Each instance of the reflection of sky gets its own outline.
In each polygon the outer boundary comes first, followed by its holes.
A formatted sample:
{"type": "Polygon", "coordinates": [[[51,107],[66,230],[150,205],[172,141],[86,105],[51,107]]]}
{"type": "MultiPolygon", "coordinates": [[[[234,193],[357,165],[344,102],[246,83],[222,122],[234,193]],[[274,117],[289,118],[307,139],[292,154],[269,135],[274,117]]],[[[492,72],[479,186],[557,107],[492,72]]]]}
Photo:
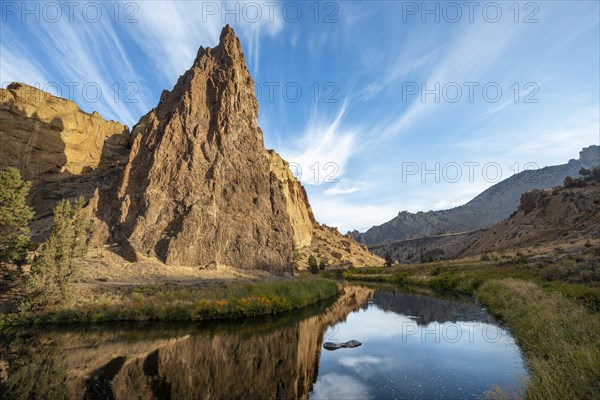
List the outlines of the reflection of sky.
{"type": "Polygon", "coordinates": [[[492,384],[518,386],[522,375],[526,374],[520,352],[513,339],[506,330],[489,323],[463,321],[442,323],[434,322],[419,327],[414,318],[383,310],[373,303],[366,309],[350,314],[346,320],[325,332],[326,341],[342,342],[354,339],[362,342],[362,346],[352,349],[342,349],[335,351],[322,350],[319,368],[319,376],[311,394],[311,399],[416,398],[475,398],[488,389],[492,384]]]}

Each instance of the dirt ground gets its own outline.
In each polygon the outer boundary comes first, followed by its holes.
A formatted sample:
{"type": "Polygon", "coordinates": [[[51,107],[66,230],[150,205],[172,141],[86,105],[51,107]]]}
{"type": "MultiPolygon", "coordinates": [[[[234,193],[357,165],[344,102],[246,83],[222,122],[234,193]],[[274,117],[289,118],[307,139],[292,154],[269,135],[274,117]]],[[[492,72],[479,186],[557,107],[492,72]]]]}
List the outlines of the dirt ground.
{"type": "MultiPolygon", "coordinates": [[[[220,264],[205,269],[183,266],[167,266],[155,259],[148,259],[132,263],[125,260],[107,248],[89,249],[88,256],[83,260],[82,273],[75,287],[76,293],[84,294],[107,290],[127,290],[136,286],[161,283],[168,283],[180,285],[191,285],[208,288],[212,286],[234,281],[267,281],[278,280],[283,278],[260,270],[243,270],[220,264]]],[[[21,274],[17,272],[16,268],[10,268],[0,274],[0,313],[14,311],[14,305],[26,294],[21,274]]],[[[30,268],[26,266],[24,270],[26,274],[30,268]]]]}
{"type": "Polygon", "coordinates": [[[156,283],[196,284],[205,281],[257,280],[261,281],[278,279],[280,278],[261,270],[243,270],[220,264],[216,265],[213,269],[201,269],[196,267],[180,266],[167,266],[155,259],[148,259],[134,263],[128,262],[106,248],[90,250],[87,257],[80,282],[84,284],[102,286],[125,285],[138,285],[156,283]]]}

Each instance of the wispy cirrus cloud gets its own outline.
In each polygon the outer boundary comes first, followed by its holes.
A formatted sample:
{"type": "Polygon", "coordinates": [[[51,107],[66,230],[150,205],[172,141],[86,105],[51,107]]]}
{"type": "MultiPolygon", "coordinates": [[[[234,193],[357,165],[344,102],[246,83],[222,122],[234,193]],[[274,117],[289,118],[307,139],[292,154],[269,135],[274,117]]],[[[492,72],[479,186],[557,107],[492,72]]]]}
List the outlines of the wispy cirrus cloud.
{"type": "Polygon", "coordinates": [[[87,21],[75,13],[73,19],[63,18],[56,22],[48,21],[42,18],[39,22],[21,22],[17,19],[4,28],[4,33],[20,30],[26,41],[19,40],[18,56],[8,59],[4,56],[18,53],[11,44],[12,40],[2,39],[3,55],[2,67],[3,81],[16,80],[43,88],[51,85],[58,95],[75,101],[86,111],[98,111],[106,118],[115,119],[130,125],[136,122],[140,114],[149,109],[143,97],[138,95],[127,98],[128,94],[139,93],[140,84],[139,79],[112,21],[111,18],[101,18],[93,22],[87,21]],[[44,67],[40,67],[39,60],[44,60],[44,67]],[[127,90],[127,83],[134,85],[127,90]],[[108,48],[112,51],[100,51],[108,48]]]}
{"type": "Polygon", "coordinates": [[[360,133],[359,129],[344,125],[344,120],[350,104],[345,100],[340,106],[334,118],[320,115],[315,107],[303,132],[299,135],[297,140],[290,146],[284,146],[281,150],[282,156],[293,165],[297,166],[302,174],[298,177],[305,185],[320,185],[324,183],[333,183],[344,175],[347,163],[356,150],[356,141],[360,133]]]}

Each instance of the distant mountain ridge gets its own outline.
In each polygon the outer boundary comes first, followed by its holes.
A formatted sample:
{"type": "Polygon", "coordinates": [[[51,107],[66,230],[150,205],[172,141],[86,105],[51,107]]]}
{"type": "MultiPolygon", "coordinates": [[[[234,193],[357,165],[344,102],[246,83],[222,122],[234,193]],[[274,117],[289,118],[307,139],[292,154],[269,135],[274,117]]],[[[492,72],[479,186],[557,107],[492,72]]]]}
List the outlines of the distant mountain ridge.
{"type": "Polygon", "coordinates": [[[519,210],[509,218],[488,228],[479,239],[461,253],[462,255],[475,254],[542,245],[552,246],[567,242],[572,243],[585,240],[600,239],[600,183],[591,183],[582,187],[561,187],[551,190],[536,190],[525,193],[521,196],[519,210]]]}
{"type": "Polygon", "coordinates": [[[369,246],[381,245],[411,238],[418,238],[442,234],[469,231],[483,228],[499,222],[507,218],[518,209],[521,194],[536,189],[548,189],[561,185],[566,177],[577,177],[581,167],[588,168],[600,165],[600,146],[593,145],[583,149],[579,154],[579,159],[573,159],[565,164],[547,167],[536,170],[526,170],[512,176],[494,185],[483,192],[464,205],[446,210],[412,213],[405,211],[400,212],[397,217],[381,225],[373,227],[363,233],[357,231],[349,232],[356,240],[369,246]]]}

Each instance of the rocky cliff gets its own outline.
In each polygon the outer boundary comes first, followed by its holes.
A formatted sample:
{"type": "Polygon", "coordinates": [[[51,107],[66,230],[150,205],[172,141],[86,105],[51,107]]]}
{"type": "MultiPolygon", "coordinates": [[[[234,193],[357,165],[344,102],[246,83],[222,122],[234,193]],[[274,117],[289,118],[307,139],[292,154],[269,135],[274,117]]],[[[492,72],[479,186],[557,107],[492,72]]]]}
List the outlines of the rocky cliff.
{"type": "Polygon", "coordinates": [[[295,248],[301,248],[312,245],[313,229],[318,225],[313,214],[305,189],[293,175],[287,162],[280,157],[274,150],[269,150],[265,152],[269,162],[269,166],[270,170],[281,183],[286,202],[286,210],[290,219],[294,243],[295,248]]]}
{"type": "Polygon", "coordinates": [[[12,83],[5,89],[0,88],[0,135],[2,139],[0,150],[0,167],[14,166],[19,168],[23,177],[36,183],[42,180],[54,180],[90,171],[102,165],[110,164],[123,158],[128,152],[129,132],[127,127],[115,121],[106,121],[96,112],[90,114],[83,112],[74,102],[53,96],[38,89],[21,83],[12,83]]]}
{"type": "Polygon", "coordinates": [[[516,249],[534,245],[539,246],[544,244],[561,243],[566,241],[573,242],[579,240],[596,239],[600,238],[600,184],[595,183],[585,187],[569,188],[562,187],[550,190],[537,190],[525,193],[521,197],[520,206],[517,212],[509,218],[488,228],[480,239],[462,253],[473,254],[509,249],[516,249]]]}
{"type": "Polygon", "coordinates": [[[49,231],[53,206],[62,198],[72,199],[80,195],[90,199],[99,186],[105,185],[108,181],[113,184],[117,175],[114,170],[120,168],[126,162],[129,152],[129,128],[117,122],[106,121],[97,113],[87,114],[71,101],[53,96],[38,89],[21,83],[12,83],[5,89],[0,88],[0,136],[2,143],[0,147],[0,168],[8,166],[17,167],[25,179],[32,181],[33,185],[28,199],[35,212],[32,230],[33,239],[42,240],[49,231]]]}
{"type": "Polygon", "coordinates": [[[164,91],[157,107],[143,117],[133,130],[133,145],[114,207],[117,213],[113,233],[115,240],[122,245],[126,256],[134,260],[144,257],[155,257],[167,264],[192,265],[200,266],[214,261],[243,268],[257,268],[282,271],[290,267],[293,248],[293,235],[281,182],[270,171],[269,161],[265,155],[262,132],[258,126],[258,106],[253,89],[254,85],[246,66],[240,43],[230,26],[222,31],[219,45],[213,49],[200,48],[192,68],[181,76],[172,91],[164,91]]]}
{"type": "Polygon", "coordinates": [[[489,188],[464,205],[452,209],[435,211],[412,213],[404,211],[399,213],[397,217],[381,225],[373,227],[363,233],[356,231],[350,233],[356,240],[369,246],[387,244],[400,240],[481,229],[508,218],[519,206],[519,201],[521,194],[534,189],[547,189],[561,185],[567,176],[577,177],[581,167],[589,168],[600,165],[600,146],[594,145],[583,149],[578,160],[572,159],[566,164],[547,167],[535,170],[525,170],[498,183],[489,188]]]}
{"type": "Polygon", "coordinates": [[[310,254],[315,254],[331,265],[381,265],[382,259],[369,253],[366,247],[316,222],[304,188],[293,176],[288,165],[274,150],[265,151],[262,132],[258,125],[258,104],[254,94],[254,85],[246,65],[240,42],[228,25],[222,32],[219,45],[214,48],[200,48],[192,67],[180,77],[172,90],[163,92],[158,105],[141,119],[129,135],[128,128],[116,122],[103,120],[97,113],[86,114],[70,101],[58,98],[22,84],[13,83],[0,93],[0,132],[3,141],[1,166],[18,166],[25,178],[35,183],[29,200],[37,213],[32,230],[35,239],[41,240],[50,229],[52,208],[60,199],[84,196],[94,217],[94,243],[116,243],[121,254],[132,262],[153,258],[166,264],[201,267],[218,263],[249,269],[259,268],[278,273],[292,272],[292,267],[305,268],[310,254]]]}
{"type": "Polygon", "coordinates": [[[329,267],[366,266],[383,265],[384,260],[377,255],[370,252],[365,245],[357,243],[351,236],[341,234],[337,229],[322,225],[316,221],[309,203],[305,190],[289,169],[289,164],[272,150],[267,151],[271,170],[282,184],[284,195],[286,199],[286,207],[291,223],[294,241],[294,249],[293,262],[299,268],[305,268],[308,263],[308,258],[313,254],[318,261],[322,261],[329,267]]]}

